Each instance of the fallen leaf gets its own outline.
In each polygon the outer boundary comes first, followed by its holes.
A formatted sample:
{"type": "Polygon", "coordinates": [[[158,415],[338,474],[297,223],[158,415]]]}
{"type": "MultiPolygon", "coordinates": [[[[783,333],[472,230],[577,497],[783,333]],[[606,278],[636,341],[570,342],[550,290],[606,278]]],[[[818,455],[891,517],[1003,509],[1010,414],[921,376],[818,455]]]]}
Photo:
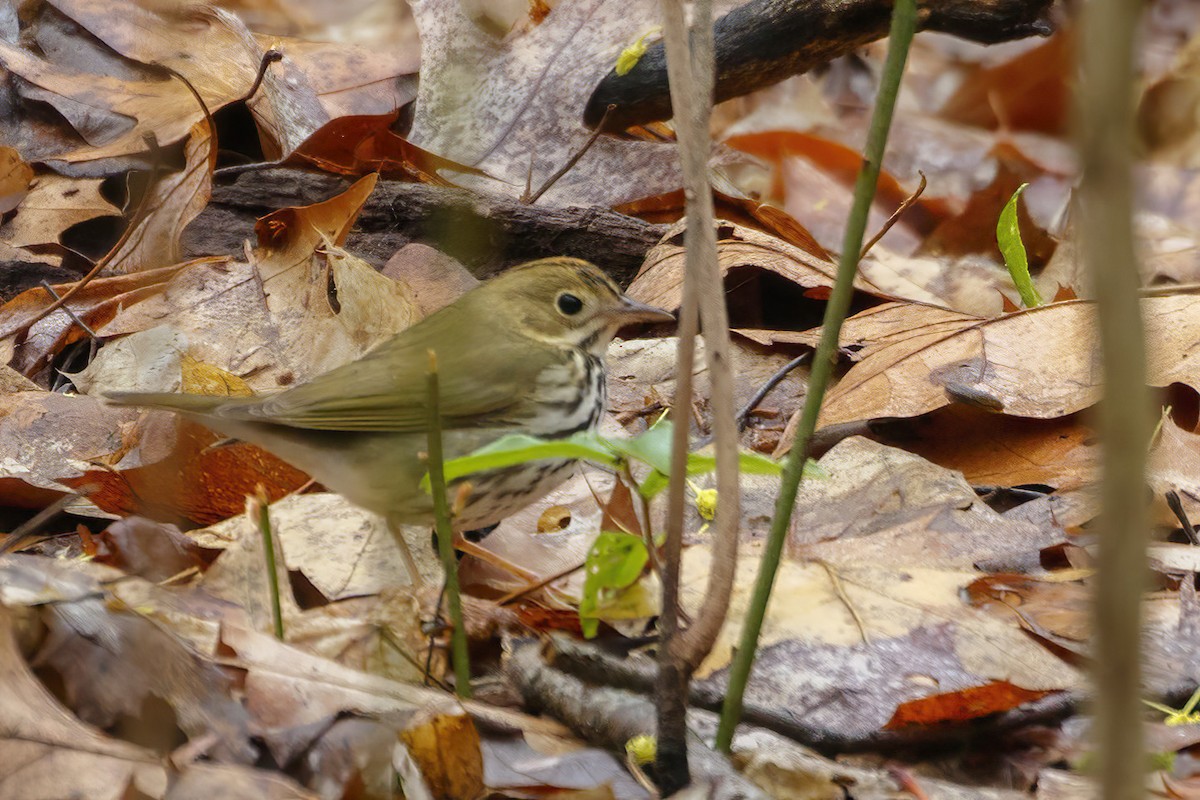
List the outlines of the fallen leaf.
{"type": "Polygon", "coordinates": [[[185,150],[185,165],[182,171],[161,176],[140,203],[144,204],[145,214],[135,225],[119,248],[111,254],[105,268],[108,274],[117,274],[155,269],[177,263],[182,257],[181,237],[185,228],[206,206],[211,196],[213,171],[217,160],[216,142],[207,120],[201,120],[190,129],[185,150]]]}
{"type": "Polygon", "coordinates": [[[1075,38],[1068,27],[1050,38],[1046,42],[1024,52],[1005,63],[978,68],[963,81],[941,109],[942,116],[965,124],[988,128],[998,127],[1040,131],[1062,135],[1068,128],[1071,89],[1067,78],[1075,59],[1075,38]]]}
{"type": "MultiPolygon", "coordinates": [[[[0,712],[5,721],[4,735],[0,740],[0,756],[5,763],[23,765],[18,771],[8,770],[0,782],[0,793],[12,797],[59,797],[84,796],[98,800],[124,800],[132,790],[153,798],[162,798],[167,788],[167,774],[158,755],[148,749],[105,736],[94,728],[81,722],[56,701],[30,670],[17,648],[13,633],[11,613],[6,609],[0,616],[0,712]]],[[[4,559],[12,564],[13,555],[4,559]]]]}
{"type": "MultiPolygon", "coordinates": [[[[656,6],[643,0],[613,6],[592,0],[560,4],[540,25],[500,40],[475,24],[460,3],[443,0],[423,0],[411,3],[421,35],[422,51],[421,81],[409,141],[444,158],[486,171],[496,180],[460,176],[456,184],[517,197],[531,175],[534,191],[581,150],[591,135],[581,119],[591,88],[610,69],[621,49],[659,19],[656,6]]],[[[674,145],[602,136],[541,200],[552,205],[614,205],[679,188],[681,181],[674,145]]]]}
{"type": "MultiPolygon", "coordinates": [[[[1101,376],[1095,331],[1095,309],[1093,303],[1070,300],[987,320],[924,306],[888,304],[870,309],[846,321],[847,337],[864,343],[859,361],[829,393],[819,419],[822,426],[867,419],[917,416],[956,402],[1016,416],[1047,419],[1066,416],[1093,405],[1099,398],[1101,376]]],[[[1200,337],[1200,315],[1193,313],[1198,299],[1182,295],[1145,298],[1141,306],[1146,325],[1149,384],[1160,387],[1178,383],[1200,388],[1200,374],[1190,354],[1200,337]]],[[[784,440],[789,443],[797,420],[794,416],[784,440]]]]}
{"type": "MultiPolygon", "coordinates": [[[[59,152],[38,153],[38,159],[55,158],[71,163],[143,153],[147,148],[143,137],[152,134],[161,146],[181,140],[204,114],[183,82],[154,73],[155,77],[126,78],[108,74],[90,74],[40,58],[13,45],[0,41],[0,63],[27,82],[21,92],[24,97],[49,103],[78,131],[88,144],[59,152]]],[[[197,88],[211,112],[244,94],[252,84],[258,59],[240,45],[237,18],[220,11],[194,13],[185,21],[168,24],[156,13],[128,3],[122,15],[113,15],[110,7],[78,0],[70,11],[75,18],[84,17],[105,43],[134,60],[177,68],[197,88]],[[195,51],[200,42],[205,50],[202,59],[195,51]],[[102,20],[122,23],[114,26],[97,24],[102,20]]]]}
{"type": "MultiPolygon", "coordinates": [[[[290,496],[270,505],[270,519],[288,570],[300,572],[329,601],[370,594],[407,582],[407,574],[399,548],[383,519],[350,504],[338,495],[326,493],[290,496]]],[[[232,580],[262,598],[252,605],[265,607],[261,535],[256,526],[240,514],[209,527],[188,532],[188,536],[202,547],[224,551],[204,581],[212,593],[251,607],[245,598],[229,593],[232,580]]],[[[403,533],[426,581],[440,581],[441,567],[431,547],[428,527],[407,525],[403,533]]]]}
{"type": "Polygon", "coordinates": [[[0,215],[6,214],[19,206],[25,199],[31,186],[34,175],[32,168],[23,160],[17,150],[6,146],[0,148],[0,215]]]}
{"type": "Polygon", "coordinates": [[[958,471],[973,485],[1006,487],[1026,485],[1047,485],[1059,490],[1072,490],[1088,485],[1097,479],[1099,465],[1095,433],[1077,414],[1046,420],[1000,415],[956,403],[927,415],[885,427],[878,433],[881,442],[905,449],[946,468],[958,471]]]}
{"type": "Polygon", "coordinates": [[[934,725],[945,722],[960,722],[979,718],[1011,709],[1045,696],[1047,692],[1025,690],[1006,681],[994,681],[987,684],[941,694],[900,704],[885,728],[898,729],[908,726],[934,725]]]}
{"type": "Polygon", "coordinates": [[[14,215],[0,227],[0,239],[15,247],[54,246],[61,249],[61,234],[74,225],[100,217],[118,215],[118,209],[101,195],[101,179],[76,179],[52,173],[33,176],[27,195],[23,198],[14,215]]]}

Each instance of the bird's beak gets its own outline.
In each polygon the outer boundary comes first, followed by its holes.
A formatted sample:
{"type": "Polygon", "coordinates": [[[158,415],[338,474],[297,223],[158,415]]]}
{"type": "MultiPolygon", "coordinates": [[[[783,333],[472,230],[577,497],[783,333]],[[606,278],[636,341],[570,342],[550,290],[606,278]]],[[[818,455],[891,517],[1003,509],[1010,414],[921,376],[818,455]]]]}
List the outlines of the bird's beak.
{"type": "Polygon", "coordinates": [[[675,320],[674,315],[663,309],[634,300],[622,294],[619,306],[610,312],[613,320],[622,326],[637,323],[647,323],[670,322],[675,320]]]}

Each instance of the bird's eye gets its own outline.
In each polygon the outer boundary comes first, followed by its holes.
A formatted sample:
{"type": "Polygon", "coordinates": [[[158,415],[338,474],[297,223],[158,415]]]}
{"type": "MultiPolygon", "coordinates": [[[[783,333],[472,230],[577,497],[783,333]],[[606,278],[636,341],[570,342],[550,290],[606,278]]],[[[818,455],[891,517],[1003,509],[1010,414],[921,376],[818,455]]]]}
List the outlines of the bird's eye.
{"type": "Polygon", "coordinates": [[[563,293],[558,296],[557,301],[557,308],[564,314],[569,316],[579,313],[583,307],[583,301],[575,295],[568,293],[563,293]]]}

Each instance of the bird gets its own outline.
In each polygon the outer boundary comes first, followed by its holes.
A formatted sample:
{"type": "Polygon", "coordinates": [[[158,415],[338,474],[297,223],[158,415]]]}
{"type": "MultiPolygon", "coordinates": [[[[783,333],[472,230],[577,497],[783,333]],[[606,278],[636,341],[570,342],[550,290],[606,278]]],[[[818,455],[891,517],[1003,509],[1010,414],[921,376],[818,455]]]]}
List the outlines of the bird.
{"type": "MultiPolygon", "coordinates": [[[[514,432],[553,440],[596,429],[606,406],[605,351],[621,326],[674,320],[669,312],[631,299],[597,266],[577,258],[553,257],[518,265],[466,292],[451,304],[375,346],[363,356],[304,383],[275,393],[241,398],[188,394],[109,391],[104,398],[108,403],[171,410],[231,438],[261,446],[360,507],[384,517],[399,539],[414,584],[420,582],[411,556],[397,526],[433,521],[432,497],[420,484],[427,471],[428,425],[427,373],[434,353],[439,387],[438,407],[445,459],[463,456],[514,432]]],[[[451,484],[447,496],[458,499],[452,525],[457,534],[492,525],[551,491],[571,474],[575,461],[555,458],[479,473],[451,484]]]]}

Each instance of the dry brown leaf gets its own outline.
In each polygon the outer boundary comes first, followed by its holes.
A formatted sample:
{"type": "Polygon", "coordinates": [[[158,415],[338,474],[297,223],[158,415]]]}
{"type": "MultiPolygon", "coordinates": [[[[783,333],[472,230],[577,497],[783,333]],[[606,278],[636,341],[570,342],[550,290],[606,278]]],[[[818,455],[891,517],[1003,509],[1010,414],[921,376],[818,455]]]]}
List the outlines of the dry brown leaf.
{"type": "Polygon", "coordinates": [[[417,243],[410,243],[396,252],[380,270],[380,274],[402,283],[410,289],[420,317],[423,318],[450,304],[480,283],[460,262],[428,245],[417,243]]]}
{"type": "Polygon", "coordinates": [[[97,536],[98,551],[94,557],[97,562],[119,569],[126,574],[141,577],[149,581],[163,581],[191,569],[200,569],[204,563],[197,545],[175,526],[157,523],[135,516],[114,522],[97,536]]]}
{"type": "Polygon", "coordinates": [[[16,247],[27,247],[45,245],[59,245],[62,232],[79,223],[99,217],[117,215],[118,209],[102,196],[100,190],[102,180],[98,178],[72,178],[52,173],[47,173],[33,177],[28,195],[23,199],[15,214],[0,227],[0,239],[16,247]]]}
{"type": "Polygon", "coordinates": [[[315,167],[324,171],[353,176],[376,172],[383,178],[412,180],[450,186],[449,181],[439,176],[439,170],[485,176],[482,171],[440,157],[410,143],[392,130],[399,113],[381,115],[341,117],[329,121],[296,146],[286,158],[289,165],[315,167]]]}
{"type": "MultiPolygon", "coordinates": [[[[5,146],[0,148],[0,215],[6,214],[19,206],[25,200],[34,176],[32,168],[23,160],[17,150],[5,146]]],[[[9,242],[17,245],[21,243],[9,242]]]]}
{"type": "MultiPolygon", "coordinates": [[[[87,336],[74,321],[78,318],[95,330],[114,318],[122,309],[163,291],[164,285],[183,266],[177,266],[128,275],[94,280],[88,283],[69,300],[66,307],[72,312],[61,309],[33,323],[44,310],[55,302],[53,294],[42,287],[26,290],[0,308],[0,362],[7,363],[22,374],[33,375],[66,346],[87,336]]],[[[58,284],[52,287],[55,295],[63,296],[74,284],[58,284]]]]}
{"type": "MultiPolygon", "coordinates": [[[[291,495],[271,505],[270,510],[273,531],[280,544],[287,569],[301,573],[329,601],[363,595],[376,594],[386,588],[407,583],[405,566],[397,545],[382,518],[354,506],[336,494],[291,495]]],[[[266,589],[261,578],[263,568],[261,536],[255,524],[241,514],[206,528],[188,532],[188,536],[205,548],[225,550],[204,579],[211,592],[249,607],[249,602],[230,593],[229,588],[234,581],[261,598],[258,605],[265,609],[266,589]]],[[[441,568],[430,546],[428,527],[410,526],[404,529],[405,536],[427,582],[441,581],[441,568]]]]}
{"type": "Polygon", "coordinates": [[[228,625],[222,631],[222,642],[235,653],[231,663],[245,671],[245,696],[248,709],[280,763],[286,763],[320,731],[313,723],[327,722],[345,712],[364,714],[412,714],[422,710],[453,715],[462,712],[458,701],[440,690],[405,684],[357,671],[280,642],[270,635],[228,625]]]}
{"type": "MultiPolygon", "coordinates": [[[[802,709],[814,723],[853,735],[885,726],[900,702],[1006,681],[1033,692],[1081,687],[1084,676],[1030,639],[1011,619],[999,620],[962,602],[961,590],[980,576],[974,564],[981,561],[1036,562],[1039,549],[1059,537],[1057,531],[1042,531],[1029,523],[1003,519],[982,504],[962,478],[907,454],[854,437],[833,448],[820,462],[829,478],[803,482],[793,537],[804,541],[781,569],[747,701],[802,709]]],[[[696,546],[685,551],[683,595],[686,608],[695,609],[707,575],[709,550],[696,546]]],[[[741,619],[762,543],[757,539],[746,546],[747,559],[740,559],[730,620],[741,619]]],[[[701,670],[705,676],[725,665],[739,631],[729,625],[701,670]]]]}
{"type": "Polygon", "coordinates": [[[297,36],[304,39],[332,41],[349,41],[382,49],[392,47],[402,53],[411,54],[419,50],[419,42],[411,13],[406,4],[379,3],[374,0],[223,0],[221,5],[242,17],[251,29],[264,34],[297,36]]]}
{"type": "MultiPolygon", "coordinates": [[[[282,209],[259,221],[260,247],[251,253],[251,262],[212,262],[181,270],[161,294],[146,302],[129,305],[101,330],[106,337],[154,328],[167,318],[174,329],[186,334],[190,357],[242,377],[255,391],[272,391],[300,383],[360,356],[379,341],[411,325],[418,317],[408,287],[378,274],[370,265],[338,248],[377,180],[369,175],[335,198],[306,207],[282,209]],[[239,326],[229,326],[230,318],[239,320],[239,326]]],[[[137,384],[106,388],[139,389],[137,384]]]]}
{"type": "Polygon", "coordinates": [[[471,719],[463,713],[427,712],[419,713],[405,725],[400,734],[400,739],[419,768],[434,797],[445,798],[464,798],[480,796],[484,789],[483,760],[479,733],[471,719]]]}
{"type": "Polygon", "coordinates": [[[78,489],[105,512],[126,514],[139,513],[157,519],[177,520],[181,517],[203,523],[224,519],[243,510],[245,495],[261,482],[274,500],[306,483],[307,476],[259,449],[242,443],[216,448],[210,447],[220,437],[199,425],[179,421],[170,414],[109,407],[95,398],[27,390],[5,398],[5,413],[0,416],[0,449],[15,456],[0,466],[0,483],[0,497],[11,504],[26,505],[31,499],[28,486],[59,492],[78,489]]]}
{"type": "Polygon", "coordinates": [[[1026,690],[1007,681],[1001,680],[900,704],[886,728],[897,729],[909,726],[934,725],[946,722],[961,722],[1007,711],[1045,696],[1048,692],[1026,690]]]}
{"type": "MultiPolygon", "coordinates": [[[[836,252],[841,250],[845,220],[850,207],[853,187],[861,162],[857,143],[852,147],[813,134],[790,130],[771,130],[755,133],[742,133],[726,138],[726,144],[764,160],[772,166],[772,184],[765,196],[781,204],[787,213],[804,225],[825,249],[836,252]]],[[[881,240],[884,245],[900,252],[911,253],[920,244],[920,234],[950,212],[944,201],[922,197],[903,217],[901,223],[890,230],[881,240]]],[[[905,188],[889,173],[883,172],[867,228],[871,232],[881,229],[884,222],[911,192],[911,188],[905,188]]]]}
{"type": "MultiPolygon", "coordinates": [[[[769,235],[719,219],[718,224],[718,263],[727,285],[727,294],[733,294],[755,274],[763,274],[780,279],[780,283],[807,297],[825,297],[833,284],[836,265],[769,235]]],[[[681,235],[685,226],[682,222],[668,230],[662,241],[648,253],[642,267],[627,291],[630,297],[671,310],[678,310],[682,296],[684,249],[681,235]]],[[[746,299],[742,304],[750,307],[752,313],[761,314],[763,288],[759,295],[746,299]]],[[[874,288],[856,279],[856,288],[867,292],[874,288]]]]}
{"type": "Polygon", "coordinates": [[[1200,134],[1200,36],[1195,36],[1176,54],[1175,62],[1169,72],[1146,88],[1138,110],[1138,126],[1142,139],[1150,149],[1155,160],[1179,167],[1200,167],[1197,151],[1200,134]]]}
{"type": "MultiPolygon", "coordinates": [[[[63,0],[54,6],[113,50],[94,46],[91,60],[78,59],[72,64],[38,64],[7,54],[19,63],[13,69],[42,88],[25,88],[25,95],[53,104],[93,146],[44,154],[79,161],[145,151],[142,134],[151,130],[161,145],[177,141],[203,114],[180,80],[144,80],[130,62],[174,68],[196,87],[211,112],[243,96],[252,83],[262,53],[270,46],[282,51],[286,59],[266,72],[261,88],[248,105],[256,117],[268,159],[286,155],[331,117],[349,114],[386,114],[404,105],[415,97],[415,74],[419,56],[415,48],[369,48],[361,45],[295,40],[275,35],[255,37],[237,17],[223,10],[181,10],[168,4],[98,3],[93,0],[63,0]],[[99,96],[91,98],[96,109],[90,118],[76,109],[82,98],[69,88],[72,81],[79,85],[95,85],[99,96]],[[112,50],[130,60],[114,57],[112,50]]],[[[77,47],[78,35],[71,39],[71,47],[77,47]]]]}
{"type": "Polygon", "coordinates": [[[254,768],[242,765],[198,762],[187,766],[173,780],[165,800],[211,800],[218,797],[224,800],[319,800],[320,796],[303,788],[279,772],[254,768]]]}
{"type": "Polygon", "coordinates": [[[880,440],[919,455],[941,466],[958,471],[973,485],[1006,487],[1035,484],[1047,485],[1059,490],[1072,490],[1089,484],[1097,478],[1099,465],[1094,432],[1076,415],[1044,420],[998,415],[958,403],[945,408],[880,432],[880,440]]]}
{"type": "MultiPolygon", "coordinates": [[[[917,416],[956,402],[1009,415],[1047,419],[1061,417],[1092,406],[1099,397],[1101,375],[1096,345],[1094,304],[1070,300],[987,320],[925,306],[888,304],[872,308],[846,321],[847,339],[864,343],[860,359],[829,393],[819,421],[822,426],[867,419],[917,416]]],[[[1161,388],[1177,382],[1200,389],[1200,361],[1192,356],[1200,336],[1199,298],[1185,295],[1147,298],[1142,301],[1148,345],[1148,381],[1161,388]]],[[[797,421],[794,416],[784,441],[790,441],[797,421]]]]}
{"type": "Polygon", "coordinates": [[[1057,528],[1044,529],[1018,519],[1003,517],[981,501],[962,475],[931,463],[921,457],[858,437],[850,437],[831,449],[819,462],[827,477],[802,482],[793,519],[791,541],[793,555],[846,566],[906,566],[967,570],[982,563],[1035,563],[1040,550],[1063,539],[1057,528]]]}
{"type": "Polygon", "coordinates": [[[1168,416],[1164,415],[1161,427],[1147,466],[1147,482],[1155,495],[1155,503],[1161,507],[1159,518],[1174,520],[1170,512],[1160,506],[1166,505],[1162,498],[1167,491],[1174,491],[1178,493],[1184,509],[1193,524],[1200,523],[1200,435],[1182,429],[1168,416]]]}
{"type": "Polygon", "coordinates": [[[185,151],[185,165],[182,171],[164,175],[148,190],[149,194],[142,201],[147,212],[137,223],[119,249],[110,256],[105,268],[108,274],[118,274],[149,270],[178,263],[182,256],[181,236],[185,228],[206,206],[211,196],[213,171],[217,160],[216,141],[207,121],[202,120],[191,127],[185,151]]]}
{"type": "Polygon", "coordinates": [[[397,736],[395,728],[380,721],[349,717],[336,721],[307,751],[300,767],[302,781],[323,797],[353,797],[353,791],[363,792],[365,798],[388,797],[399,779],[393,760],[397,736]]]}
{"type": "MultiPolygon", "coordinates": [[[[23,765],[19,770],[8,769],[0,781],[0,793],[7,797],[65,797],[84,796],[98,800],[125,800],[133,790],[152,798],[163,798],[167,787],[167,774],[158,755],[150,750],[105,736],[94,728],[81,722],[60,705],[33,674],[20,654],[13,635],[11,613],[6,609],[0,612],[0,715],[5,721],[5,730],[0,742],[0,757],[6,765],[23,765]]],[[[4,560],[12,564],[13,555],[4,560]]]]}
{"type": "MultiPolygon", "coordinates": [[[[561,4],[538,26],[500,38],[478,25],[458,0],[422,0],[411,3],[420,32],[422,47],[421,81],[410,140],[424,149],[495,176],[496,180],[459,175],[454,182],[485,191],[520,196],[531,173],[534,191],[586,144],[591,132],[582,125],[582,113],[593,86],[612,67],[619,52],[660,20],[657,6],[647,0],[610,4],[593,0],[561,4]]],[[[674,144],[601,136],[574,167],[544,195],[541,202],[556,205],[614,205],[678,189],[681,181],[674,144]]]]}
{"type": "Polygon", "coordinates": [[[272,161],[287,158],[305,142],[311,142],[321,129],[343,117],[394,117],[396,111],[414,100],[417,92],[416,75],[420,58],[417,48],[403,49],[392,42],[386,47],[370,48],[355,44],[286,39],[276,36],[252,36],[247,32],[242,33],[245,48],[261,55],[269,47],[283,53],[284,59],[267,71],[258,93],[247,102],[264,136],[265,156],[272,161]]]}
{"type": "MultiPolygon", "coordinates": [[[[141,153],[147,149],[143,136],[153,134],[161,146],[180,140],[203,115],[194,98],[182,82],[174,78],[125,78],[109,74],[91,74],[45,60],[0,40],[0,63],[27,82],[20,91],[25,98],[44,101],[57,109],[88,143],[62,152],[40,153],[39,158],[54,158],[73,163],[141,153]]],[[[111,5],[77,0],[69,10],[72,16],[90,26],[99,38],[124,55],[144,63],[156,63],[177,68],[196,88],[212,111],[243,95],[253,82],[258,57],[240,45],[237,18],[220,11],[198,13],[170,25],[157,14],[130,3],[124,5],[122,13],[114,14],[111,5]],[[203,47],[203,57],[196,52],[197,45],[203,47]]]]}
{"type": "MultiPolygon", "coordinates": [[[[249,741],[248,718],[240,703],[231,694],[230,678],[217,665],[203,658],[163,628],[131,610],[109,608],[98,584],[91,596],[48,606],[43,616],[50,632],[35,661],[40,668],[55,670],[62,682],[68,703],[79,718],[106,730],[125,720],[134,720],[147,741],[169,747],[176,724],[192,740],[212,735],[217,739],[211,751],[220,760],[252,764],[258,753],[249,741]],[[155,698],[165,702],[173,713],[146,712],[145,707],[155,698]]],[[[43,563],[53,565],[54,560],[42,559],[43,563]]]]}
{"type": "MultiPolygon", "coordinates": [[[[1004,679],[1032,692],[1083,688],[1085,676],[1057,658],[1009,621],[1001,621],[962,603],[960,590],[978,576],[978,572],[881,563],[853,566],[787,561],[781,566],[755,666],[756,680],[748,687],[747,702],[773,708],[781,706],[804,710],[808,723],[855,736],[881,729],[900,703],[951,689],[963,689],[1004,679]]],[[[693,547],[685,551],[683,589],[686,609],[694,613],[710,568],[708,549],[693,547]]],[[[762,547],[754,541],[739,560],[735,589],[729,620],[742,620],[762,547]]],[[[728,625],[698,673],[703,678],[727,666],[741,631],[737,623],[728,625]]],[[[856,538],[845,547],[847,552],[862,540],[856,538]]]]}
{"type": "Polygon", "coordinates": [[[979,68],[963,82],[941,109],[941,116],[969,125],[990,128],[998,127],[1041,131],[1054,134],[1064,134],[1068,127],[1071,91],[1069,79],[1074,61],[1074,39],[1068,27],[1044,43],[1002,64],[979,68]]]}

